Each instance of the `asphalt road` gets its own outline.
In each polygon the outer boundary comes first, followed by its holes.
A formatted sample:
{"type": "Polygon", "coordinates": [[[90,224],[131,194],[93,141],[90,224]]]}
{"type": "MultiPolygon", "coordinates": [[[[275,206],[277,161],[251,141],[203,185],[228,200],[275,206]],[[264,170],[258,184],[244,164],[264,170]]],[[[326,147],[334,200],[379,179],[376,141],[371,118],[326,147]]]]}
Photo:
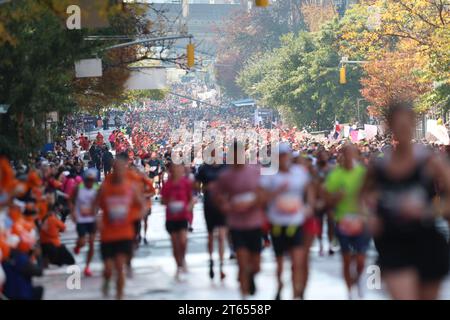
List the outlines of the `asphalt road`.
{"type": "MultiPolygon", "coordinates": [[[[208,276],[207,236],[201,204],[196,205],[194,212],[194,232],[189,234],[187,262],[189,273],[186,281],[176,282],[174,278],[175,270],[175,264],[172,257],[170,241],[164,227],[164,208],[156,201],[150,219],[150,228],[147,235],[150,244],[140,246],[133,260],[133,277],[126,280],[125,299],[170,299],[181,300],[190,299],[199,300],[208,299],[217,300],[240,299],[237,278],[237,268],[235,260],[227,260],[225,265],[226,279],[221,283],[218,278],[211,281],[208,276]]],[[[349,299],[341,274],[341,260],[338,252],[332,256],[319,256],[319,250],[317,240],[311,250],[310,276],[304,299],[349,299]]],[[[81,276],[80,289],[71,289],[67,284],[69,276],[67,267],[51,267],[45,271],[44,277],[35,280],[45,287],[44,299],[68,300],[73,299],[103,299],[100,289],[102,280],[101,275],[102,266],[97,243],[96,253],[91,268],[94,273],[93,277],[87,278],[81,276]]],[[[253,299],[273,299],[276,291],[275,266],[273,252],[271,248],[263,250],[261,272],[256,278],[257,292],[253,299]]],[[[364,299],[388,299],[383,289],[370,288],[366,285],[368,272],[363,281],[364,299]]],[[[68,230],[62,235],[63,241],[69,249],[73,249],[76,238],[74,225],[68,221],[68,230]]],[[[292,291],[290,284],[290,269],[288,264],[285,264],[285,287],[282,294],[282,299],[291,299],[292,291]]],[[[446,279],[442,291],[442,299],[450,299],[450,278],[446,279]]],[[[86,248],[76,258],[77,264],[83,267],[86,248]]],[[[368,265],[372,264],[376,257],[376,252],[372,248],[368,254],[368,265]]],[[[218,274],[218,263],[216,269],[218,274]]]]}

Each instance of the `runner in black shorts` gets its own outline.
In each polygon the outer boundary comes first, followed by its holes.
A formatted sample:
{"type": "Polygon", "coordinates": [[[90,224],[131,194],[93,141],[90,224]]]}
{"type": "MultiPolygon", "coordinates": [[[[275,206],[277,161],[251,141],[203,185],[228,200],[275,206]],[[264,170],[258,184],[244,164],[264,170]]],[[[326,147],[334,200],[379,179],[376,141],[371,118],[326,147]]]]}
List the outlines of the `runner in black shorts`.
{"type": "Polygon", "coordinates": [[[166,229],[170,235],[174,258],[177,266],[175,277],[178,282],[182,279],[187,272],[187,268],[185,259],[187,247],[187,240],[188,222],[193,206],[193,182],[184,176],[185,170],[183,166],[178,164],[171,164],[169,167],[169,179],[164,185],[161,191],[161,203],[166,206],[166,229]]]}
{"type": "Polygon", "coordinates": [[[275,252],[277,265],[276,273],[278,285],[277,292],[275,298],[277,300],[281,299],[281,293],[283,286],[283,277],[284,255],[288,254],[292,267],[292,274],[293,299],[303,299],[303,297],[306,285],[306,281],[302,281],[303,272],[302,265],[304,269],[306,260],[304,240],[303,224],[308,217],[312,216],[312,208],[314,200],[314,187],[307,168],[297,165],[292,165],[292,151],[290,147],[287,143],[280,143],[278,146],[279,162],[279,168],[277,173],[270,175],[262,176],[261,183],[267,204],[267,216],[271,226],[271,234],[273,246],[275,252]]]}
{"type": "Polygon", "coordinates": [[[238,158],[239,150],[244,150],[243,146],[236,142],[229,148],[234,150],[234,154],[233,165],[221,172],[214,188],[214,196],[221,211],[225,213],[227,217],[227,224],[230,230],[232,242],[235,247],[236,255],[239,268],[239,278],[241,294],[244,299],[256,292],[255,279],[256,274],[260,271],[260,261],[261,257],[260,252],[262,245],[262,228],[265,221],[263,208],[262,195],[262,189],[260,185],[261,175],[260,167],[258,166],[243,164],[238,158]]]}
{"type": "Polygon", "coordinates": [[[188,221],[186,220],[183,220],[179,221],[166,221],[166,224],[165,224],[167,232],[170,234],[180,232],[178,231],[183,231],[188,229],[188,221]]]}
{"type": "Polygon", "coordinates": [[[89,267],[94,254],[94,242],[97,229],[96,226],[96,218],[94,208],[94,203],[99,187],[96,182],[97,176],[97,170],[93,169],[90,169],[85,172],[84,181],[77,188],[70,202],[71,214],[73,220],[76,224],[76,228],[78,236],[77,242],[74,251],[75,254],[79,254],[81,248],[88,244],[88,250],[86,260],[86,265],[84,271],[84,275],[88,277],[92,276],[92,273],[89,267]]]}
{"type": "Polygon", "coordinates": [[[259,254],[262,250],[262,239],[263,233],[261,229],[257,228],[258,229],[246,230],[230,230],[231,239],[233,247],[236,251],[243,249],[247,250],[252,253],[259,254]]]}
{"type": "Polygon", "coordinates": [[[122,241],[107,242],[101,243],[101,255],[103,260],[112,259],[119,255],[131,256],[133,252],[133,247],[134,241],[132,240],[120,240],[122,241]]]}
{"type": "Polygon", "coordinates": [[[445,217],[450,211],[447,202],[450,191],[450,169],[445,161],[427,150],[411,143],[415,126],[415,115],[409,104],[397,103],[389,107],[388,122],[394,136],[398,143],[393,151],[386,153],[383,158],[375,161],[369,169],[362,194],[364,202],[369,205],[374,212],[371,225],[379,254],[378,263],[389,292],[394,299],[434,299],[438,297],[441,282],[449,271],[449,246],[445,238],[436,228],[435,219],[438,208],[445,217]],[[438,180],[442,184],[441,206],[435,206],[435,186],[438,180]]]}
{"type": "MultiPolygon", "coordinates": [[[[213,198],[212,191],[213,193],[214,183],[217,179],[220,173],[226,166],[222,164],[202,164],[199,168],[196,178],[198,191],[201,187],[204,195],[203,199],[205,220],[207,225],[208,235],[209,270],[209,276],[212,280],[214,277],[214,264],[213,260],[214,242],[214,231],[217,230],[219,249],[220,271],[220,278],[222,281],[225,277],[225,274],[223,270],[223,266],[225,245],[225,240],[227,236],[226,223],[225,217],[224,215],[217,206],[213,198]]],[[[215,154],[214,149],[211,156],[214,158],[215,154]]]]}

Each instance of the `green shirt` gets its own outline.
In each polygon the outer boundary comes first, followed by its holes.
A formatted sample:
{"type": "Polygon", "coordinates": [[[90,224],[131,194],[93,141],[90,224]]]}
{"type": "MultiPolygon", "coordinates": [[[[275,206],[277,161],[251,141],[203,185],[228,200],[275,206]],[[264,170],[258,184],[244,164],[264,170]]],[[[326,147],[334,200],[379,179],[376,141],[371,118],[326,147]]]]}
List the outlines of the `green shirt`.
{"type": "Polygon", "coordinates": [[[347,170],[343,167],[339,166],[332,170],[325,181],[325,187],[328,192],[332,193],[343,192],[344,194],[343,198],[336,205],[335,217],[336,221],[340,221],[346,214],[357,214],[359,210],[358,196],[363,183],[366,170],[364,166],[357,164],[351,170],[347,170]]]}

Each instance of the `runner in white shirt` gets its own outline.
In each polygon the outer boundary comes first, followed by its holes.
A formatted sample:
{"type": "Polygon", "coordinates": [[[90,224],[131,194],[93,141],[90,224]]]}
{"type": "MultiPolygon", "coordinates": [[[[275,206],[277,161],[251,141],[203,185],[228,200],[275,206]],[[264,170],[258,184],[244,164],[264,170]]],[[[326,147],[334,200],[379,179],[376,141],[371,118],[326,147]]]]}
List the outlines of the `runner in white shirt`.
{"type": "Polygon", "coordinates": [[[271,226],[271,235],[277,263],[277,272],[278,288],[276,296],[277,300],[281,299],[281,291],[283,286],[282,277],[284,253],[288,253],[290,257],[292,265],[292,284],[293,282],[294,299],[302,299],[305,290],[302,279],[301,265],[304,255],[302,251],[306,249],[303,245],[303,233],[302,226],[307,217],[311,214],[311,210],[314,199],[314,194],[309,174],[307,170],[300,166],[293,166],[291,161],[292,153],[289,145],[283,143],[279,145],[279,172],[273,175],[262,176],[261,183],[263,188],[266,192],[266,196],[268,207],[267,213],[271,226]],[[306,197],[306,204],[304,200],[306,197]]]}
{"type": "Polygon", "coordinates": [[[99,187],[97,183],[97,169],[90,169],[86,171],[84,178],[84,182],[80,184],[76,190],[71,202],[72,206],[71,214],[73,219],[77,226],[76,228],[78,236],[77,243],[74,249],[75,254],[79,254],[80,250],[86,243],[86,239],[87,237],[89,248],[86,260],[86,266],[84,270],[84,273],[86,277],[92,276],[89,266],[94,253],[94,243],[96,231],[96,218],[93,204],[97,195],[99,187]]]}

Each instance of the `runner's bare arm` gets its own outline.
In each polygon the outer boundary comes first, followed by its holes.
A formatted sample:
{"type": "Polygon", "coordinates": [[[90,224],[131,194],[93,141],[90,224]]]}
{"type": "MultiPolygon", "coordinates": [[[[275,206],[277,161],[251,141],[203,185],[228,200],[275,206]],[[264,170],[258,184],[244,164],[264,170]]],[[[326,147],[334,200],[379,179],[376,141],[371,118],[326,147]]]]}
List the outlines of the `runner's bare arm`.
{"type": "Polygon", "coordinates": [[[364,178],[364,182],[360,191],[359,201],[360,211],[363,215],[367,217],[367,225],[370,233],[374,236],[379,235],[382,231],[383,227],[383,223],[379,216],[376,213],[376,208],[377,194],[375,190],[375,169],[373,165],[369,165],[368,169],[364,178]]]}
{"type": "Polygon", "coordinates": [[[145,202],[145,198],[143,192],[140,192],[140,189],[136,188],[135,189],[133,193],[133,200],[141,209],[140,213],[139,214],[141,218],[145,215],[145,209],[146,211],[145,202]]]}
{"type": "Polygon", "coordinates": [[[359,203],[362,213],[367,213],[372,212],[375,208],[376,203],[375,182],[375,168],[371,164],[367,170],[361,190],[360,189],[359,203]]]}
{"type": "Polygon", "coordinates": [[[450,220],[450,166],[442,157],[438,156],[434,156],[430,158],[428,163],[430,172],[433,177],[435,181],[439,181],[441,185],[443,191],[440,198],[438,210],[442,215],[442,216],[448,220],[450,220]]]}
{"type": "Polygon", "coordinates": [[[315,207],[316,193],[316,187],[313,181],[311,181],[306,187],[306,210],[305,214],[308,216],[310,216],[314,214],[313,208],[315,207]]]}
{"type": "Polygon", "coordinates": [[[102,227],[102,220],[98,215],[100,208],[100,200],[102,196],[103,192],[103,184],[99,189],[95,198],[92,205],[93,207],[93,212],[95,217],[96,215],[97,219],[97,224],[99,231],[102,227]]]}
{"type": "Polygon", "coordinates": [[[68,200],[68,204],[70,211],[70,213],[72,221],[76,223],[75,207],[75,203],[78,195],[78,192],[79,188],[77,187],[74,192],[72,197],[68,200]]]}

